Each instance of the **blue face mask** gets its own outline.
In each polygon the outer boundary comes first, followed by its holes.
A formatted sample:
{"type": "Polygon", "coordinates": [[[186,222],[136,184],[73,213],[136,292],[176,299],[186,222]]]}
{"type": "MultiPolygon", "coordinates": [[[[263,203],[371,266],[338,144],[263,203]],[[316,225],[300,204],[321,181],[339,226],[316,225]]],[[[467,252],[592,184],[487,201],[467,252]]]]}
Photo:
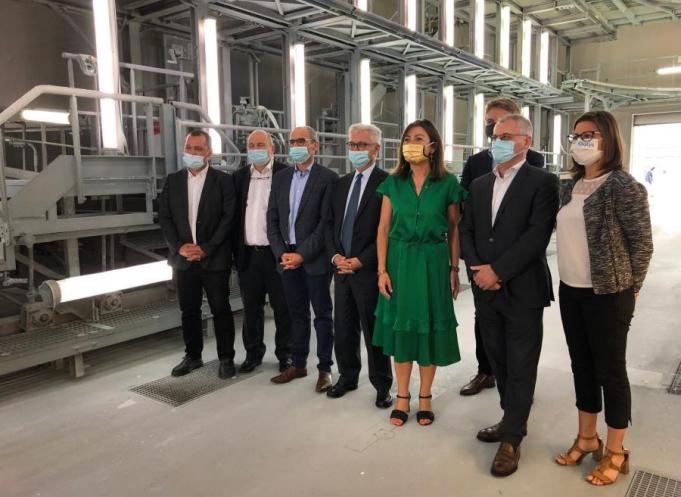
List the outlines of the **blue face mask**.
{"type": "Polygon", "coordinates": [[[262,166],[268,163],[270,159],[269,155],[269,151],[265,149],[249,149],[247,152],[247,159],[248,163],[257,166],[262,166]]]}
{"type": "Polygon", "coordinates": [[[204,166],[205,160],[204,156],[200,156],[184,153],[182,159],[185,166],[189,169],[199,169],[204,166]]]}
{"type": "Polygon", "coordinates": [[[309,159],[310,155],[307,147],[299,146],[289,148],[288,156],[291,161],[295,164],[300,164],[304,162],[309,159]]]}
{"type": "Polygon", "coordinates": [[[348,155],[347,157],[350,162],[355,169],[360,169],[366,166],[369,162],[369,156],[368,151],[354,151],[350,150],[352,151],[348,151],[348,155]]]}
{"type": "Polygon", "coordinates": [[[492,143],[491,152],[495,163],[499,164],[507,162],[517,155],[514,151],[515,142],[508,140],[503,140],[497,139],[492,143]]]}

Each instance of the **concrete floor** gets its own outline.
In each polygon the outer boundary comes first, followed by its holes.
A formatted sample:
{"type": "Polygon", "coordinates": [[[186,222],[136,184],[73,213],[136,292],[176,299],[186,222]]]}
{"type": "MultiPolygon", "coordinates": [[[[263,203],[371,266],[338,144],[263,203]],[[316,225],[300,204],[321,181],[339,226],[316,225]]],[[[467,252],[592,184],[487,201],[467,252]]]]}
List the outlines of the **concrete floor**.
{"type": "MultiPolygon", "coordinates": [[[[360,389],[337,401],[314,393],[314,376],[278,387],[268,382],[277,365],[270,352],[266,364],[250,377],[176,409],[130,392],[129,388],[167,375],[181,356],[181,338],[176,330],[91,354],[86,378],[71,381],[63,372],[40,370],[18,374],[0,385],[0,497],[135,497],[157,495],[171,497],[232,495],[242,497],[254,496],[309,497],[397,495],[442,496],[624,496],[631,475],[609,488],[591,488],[582,479],[593,464],[590,459],[580,468],[561,468],[552,463],[552,455],[568,447],[576,432],[573,390],[567,351],[556,304],[545,312],[545,337],[536,396],[518,473],[506,479],[495,479],[488,472],[496,447],[476,441],[475,431],[499,420],[497,391],[489,390],[474,398],[462,398],[457,391],[475,371],[472,295],[467,290],[456,303],[460,342],[464,357],[460,363],[440,370],[434,386],[436,421],[432,427],[420,427],[413,418],[405,427],[395,429],[387,423],[388,412],[373,407],[374,392],[363,374],[360,389]]],[[[665,393],[681,357],[678,324],[681,320],[681,238],[658,236],[652,268],[640,298],[630,334],[629,363],[633,394],[633,425],[626,443],[632,450],[632,466],[681,479],[681,397],[665,393]]],[[[207,360],[215,357],[213,342],[207,345],[207,360]]],[[[271,344],[273,324],[268,321],[268,339],[271,344]]],[[[239,345],[236,359],[244,359],[239,345]]],[[[550,257],[555,277],[555,257],[550,257]]]]}

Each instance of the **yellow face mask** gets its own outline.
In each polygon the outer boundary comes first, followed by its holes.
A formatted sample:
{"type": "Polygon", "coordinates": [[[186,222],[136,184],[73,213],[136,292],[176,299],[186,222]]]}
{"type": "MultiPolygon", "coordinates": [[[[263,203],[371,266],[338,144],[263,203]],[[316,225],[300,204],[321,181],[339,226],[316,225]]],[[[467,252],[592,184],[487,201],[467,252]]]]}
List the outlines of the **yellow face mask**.
{"type": "Polygon", "coordinates": [[[418,164],[428,160],[428,157],[424,153],[424,145],[418,144],[402,144],[401,149],[405,160],[411,164],[418,164]]]}

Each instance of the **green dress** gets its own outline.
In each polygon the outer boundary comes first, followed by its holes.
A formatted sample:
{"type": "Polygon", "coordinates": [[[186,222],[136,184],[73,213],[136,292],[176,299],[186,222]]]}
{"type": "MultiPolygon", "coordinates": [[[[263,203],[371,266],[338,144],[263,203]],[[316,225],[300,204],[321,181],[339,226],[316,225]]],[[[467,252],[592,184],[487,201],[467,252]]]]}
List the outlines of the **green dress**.
{"type": "Polygon", "coordinates": [[[390,229],[386,269],[391,279],[393,290],[390,300],[379,294],[373,338],[373,344],[381,347],[386,355],[394,356],[396,362],[409,362],[416,361],[423,366],[431,365],[444,366],[460,361],[460,356],[456,331],[457,325],[451,292],[449,247],[447,241],[448,225],[447,210],[449,205],[463,201],[467,195],[454,175],[449,174],[437,182],[427,178],[418,197],[412,178],[404,179],[391,175],[377,189],[378,194],[389,196],[392,208],[392,220],[390,229]]]}

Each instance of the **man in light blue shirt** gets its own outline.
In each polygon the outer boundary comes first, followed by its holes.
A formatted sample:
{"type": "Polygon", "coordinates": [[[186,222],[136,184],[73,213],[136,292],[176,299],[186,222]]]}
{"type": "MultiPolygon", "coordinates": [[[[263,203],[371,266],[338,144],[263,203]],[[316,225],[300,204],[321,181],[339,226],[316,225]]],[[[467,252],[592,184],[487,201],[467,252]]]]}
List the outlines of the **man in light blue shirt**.
{"type": "Polygon", "coordinates": [[[315,130],[306,126],[293,129],[289,139],[289,160],[295,165],[274,175],[267,212],[268,240],[278,262],[287,303],[292,321],[292,366],[271,380],[279,385],[307,375],[306,367],[311,331],[310,304],[314,310],[319,376],[316,387],[317,392],[325,392],[332,387],[331,368],[332,364],[333,336],[332,302],[330,292],[330,283],[332,276],[332,267],[325,251],[324,240],[325,224],[333,186],[337,178],[337,174],[314,161],[319,145],[315,130]]]}

